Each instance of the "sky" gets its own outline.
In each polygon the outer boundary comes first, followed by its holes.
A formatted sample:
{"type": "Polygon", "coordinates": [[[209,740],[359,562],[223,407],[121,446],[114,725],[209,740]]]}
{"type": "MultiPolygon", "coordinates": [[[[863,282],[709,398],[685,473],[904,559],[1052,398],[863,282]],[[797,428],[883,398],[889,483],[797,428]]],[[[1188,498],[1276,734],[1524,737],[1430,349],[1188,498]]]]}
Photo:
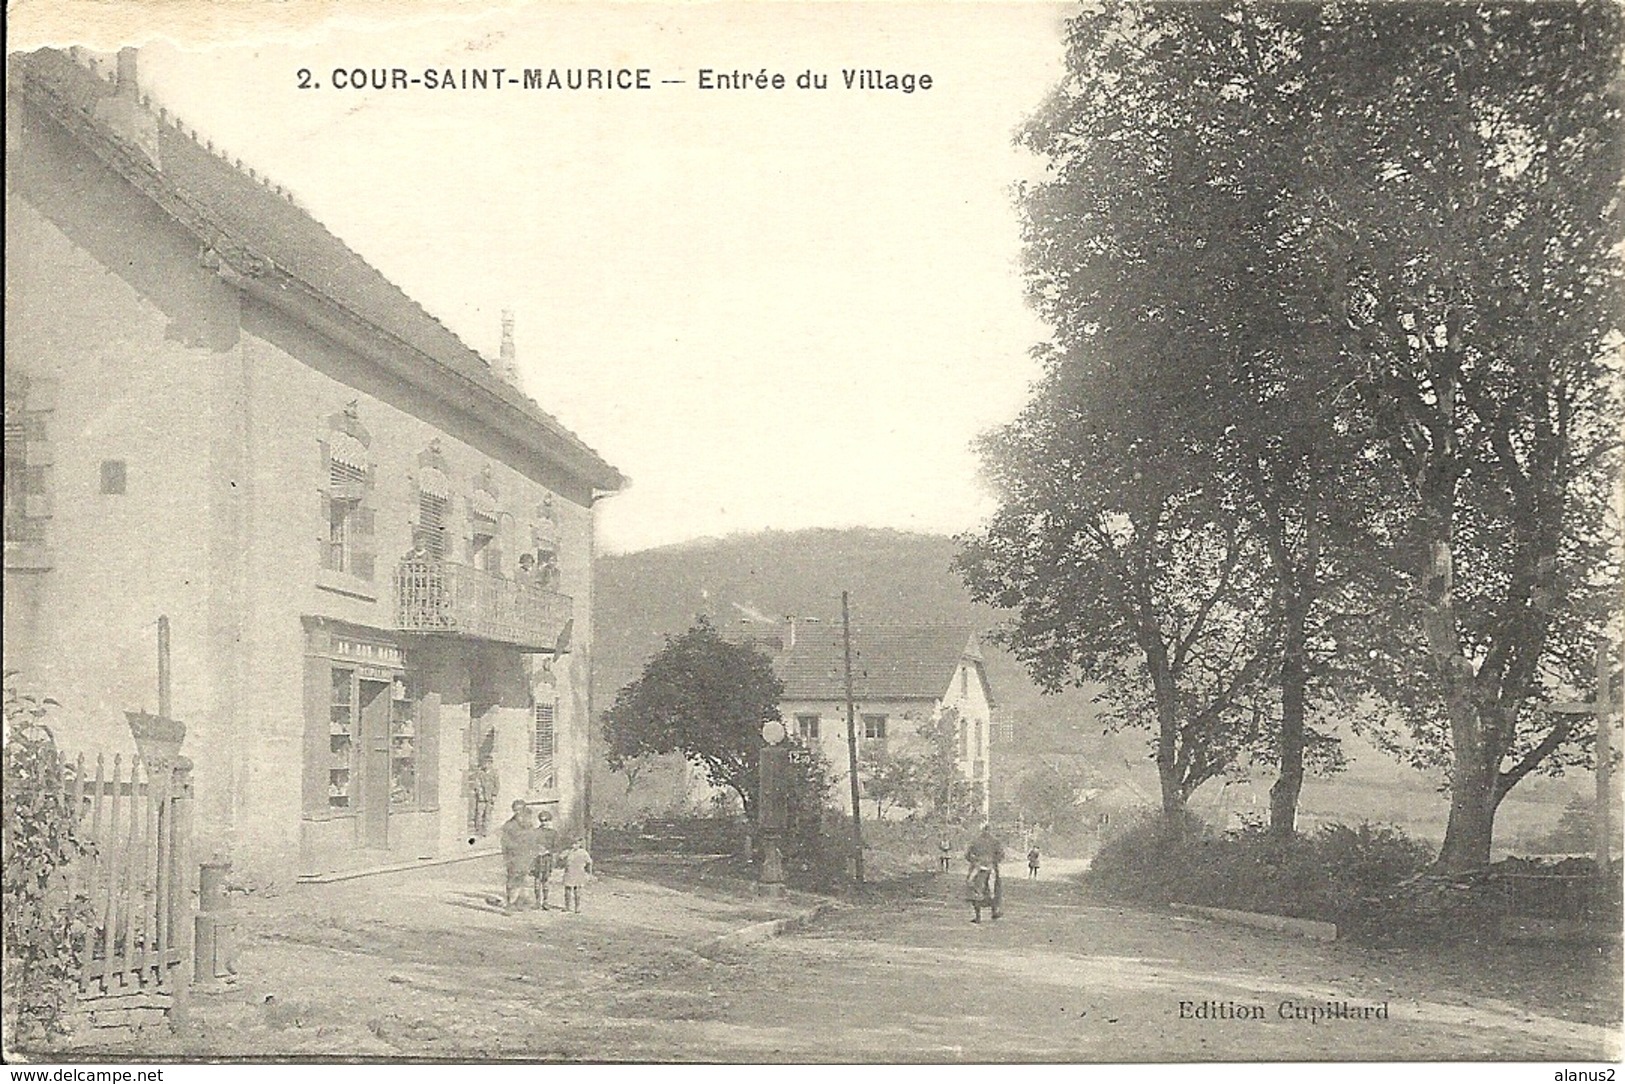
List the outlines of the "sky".
{"type": "Polygon", "coordinates": [[[477,351],[497,355],[501,309],[513,309],[523,388],[632,480],[627,490],[600,505],[600,548],[612,553],[743,531],[862,525],[947,533],[971,529],[993,509],[971,444],[979,434],[1015,416],[1038,372],[1029,352],[1046,331],[1024,302],[1014,184],[1041,168],[1012,138],[1060,76],[1062,6],[1051,4],[760,3],[515,5],[443,16],[327,16],[298,30],[213,28],[210,47],[155,22],[141,52],[141,81],[159,104],[276,183],[477,351]],[[403,69],[649,67],[651,91],[358,90],[333,87],[334,67],[403,69]],[[846,90],[843,68],[931,75],[929,91],[846,90]],[[785,90],[701,90],[703,69],[785,75],[785,90]],[[796,90],[795,77],[808,70],[828,76],[828,90],[796,90]]]}

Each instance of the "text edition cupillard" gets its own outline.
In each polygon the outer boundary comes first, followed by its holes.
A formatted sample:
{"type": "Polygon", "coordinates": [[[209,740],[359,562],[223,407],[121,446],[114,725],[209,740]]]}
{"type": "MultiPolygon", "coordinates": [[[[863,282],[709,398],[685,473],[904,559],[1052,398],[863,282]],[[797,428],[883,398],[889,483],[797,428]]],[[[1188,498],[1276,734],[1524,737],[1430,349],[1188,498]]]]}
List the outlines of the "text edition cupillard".
{"type": "Polygon", "coordinates": [[[1206,1000],[1199,1001],[1181,1000],[1178,1004],[1179,1018],[1183,1020],[1212,1021],[1265,1021],[1273,1019],[1313,1024],[1325,1022],[1384,1021],[1389,1020],[1389,1006],[1387,1001],[1374,1004],[1358,1004],[1345,1001],[1322,1001],[1310,1002],[1287,999],[1273,1006],[1273,1011],[1261,1003],[1206,1000]]]}

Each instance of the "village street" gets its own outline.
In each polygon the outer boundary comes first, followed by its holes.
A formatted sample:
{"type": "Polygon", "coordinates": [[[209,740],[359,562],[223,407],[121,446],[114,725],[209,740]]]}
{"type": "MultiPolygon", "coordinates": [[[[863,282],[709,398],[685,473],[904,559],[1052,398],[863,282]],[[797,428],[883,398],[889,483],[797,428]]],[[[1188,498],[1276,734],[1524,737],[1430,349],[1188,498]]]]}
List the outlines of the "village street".
{"type": "Polygon", "coordinates": [[[1592,1060],[1617,1055],[1617,1032],[1604,1006],[1618,1003],[1616,959],[1525,949],[1519,990],[1499,986],[1465,953],[1457,957],[1319,943],[1085,901],[1076,885],[1049,869],[1039,883],[1011,880],[1006,916],[976,927],[954,897],[958,876],[921,877],[863,906],[841,906],[798,933],[745,945],[717,941],[725,933],[810,905],[810,896],[769,903],[702,883],[693,860],[625,861],[589,888],[584,914],[503,914],[490,903],[500,869],[494,858],[310,887],[240,901],[242,980],[229,992],[197,995],[191,1037],[144,1039],[130,1049],[157,1058],[194,1056],[687,1061],[1081,1061],[1398,1059],[1592,1060]],[[1279,1003],[1328,1001],[1389,1005],[1388,1020],[1307,1022],[1279,1019],[1279,1003]],[[1263,1020],[1181,1019],[1180,1001],[1263,1005],[1263,1020]]]}

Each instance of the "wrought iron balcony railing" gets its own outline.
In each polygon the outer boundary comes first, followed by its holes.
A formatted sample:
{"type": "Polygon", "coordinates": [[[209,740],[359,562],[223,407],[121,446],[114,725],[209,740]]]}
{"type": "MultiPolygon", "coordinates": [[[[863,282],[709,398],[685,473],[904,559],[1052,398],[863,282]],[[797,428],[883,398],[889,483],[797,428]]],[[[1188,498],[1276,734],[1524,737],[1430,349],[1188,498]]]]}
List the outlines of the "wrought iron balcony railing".
{"type": "Polygon", "coordinates": [[[522,651],[554,651],[572,614],[572,598],[555,591],[459,563],[432,560],[404,560],[397,569],[397,630],[406,633],[461,636],[519,647],[522,651]]]}

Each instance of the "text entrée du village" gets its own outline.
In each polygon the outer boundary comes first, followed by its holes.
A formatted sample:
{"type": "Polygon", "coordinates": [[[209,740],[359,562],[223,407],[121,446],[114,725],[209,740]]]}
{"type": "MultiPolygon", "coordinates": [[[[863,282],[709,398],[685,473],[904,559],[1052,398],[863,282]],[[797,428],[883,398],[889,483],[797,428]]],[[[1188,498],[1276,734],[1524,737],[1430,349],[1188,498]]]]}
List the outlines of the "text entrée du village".
{"type": "Polygon", "coordinates": [[[754,70],[701,68],[690,75],[657,76],[651,68],[424,68],[343,66],[321,73],[307,67],[295,71],[296,87],[301,90],[380,91],[489,91],[512,90],[551,91],[648,91],[664,87],[690,87],[703,91],[820,91],[833,89],[911,93],[931,90],[934,80],[930,73],[898,72],[877,68],[843,68],[833,72],[806,69],[791,74],[764,68],[754,70]]]}

